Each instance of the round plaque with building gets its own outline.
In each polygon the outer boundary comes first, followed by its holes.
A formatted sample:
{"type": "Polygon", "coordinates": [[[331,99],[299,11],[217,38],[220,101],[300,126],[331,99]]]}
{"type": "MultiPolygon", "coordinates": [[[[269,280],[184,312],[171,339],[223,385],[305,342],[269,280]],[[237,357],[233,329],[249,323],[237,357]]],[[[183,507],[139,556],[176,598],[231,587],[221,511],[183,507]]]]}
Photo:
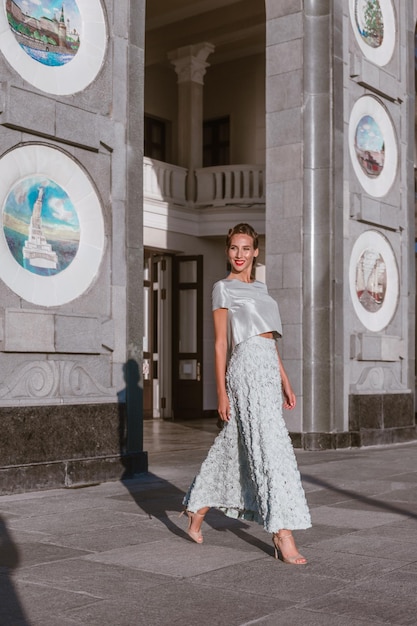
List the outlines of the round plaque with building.
{"type": "Polygon", "coordinates": [[[57,95],[69,95],[83,90],[95,79],[103,63],[107,42],[105,17],[100,0],[13,0],[4,0],[0,9],[0,50],[10,64],[23,79],[42,91],[57,95]]]}
{"type": "Polygon", "coordinates": [[[395,256],[391,245],[385,236],[375,230],[369,230],[362,233],[354,243],[351,254],[349,268],[349,280],[350,292],[354,309],[362,324],[369,330],[376,332],[383,330],[390,322],[397,308],[399,293],[399,275],[395,256]]]}
{"type": "Polygon", "coordinates": [[[366,95],[358,99],[352,109],[349,122],[349,149],[353,168],[364,190],[372,196],[379,197],[386,195],[390,189],[396,177],[398,164],[398,151],[396,135],[393,123],[386,109],[379,99],[373,96],[366,95]]]}
{"type": "Polygon", "coordinates": [[[57,306],[68,302],[83,294],[97,275],[104,248],[104,225],[100,203],[96,191],[84,170],[69,156],[60,150],[40,144],[31,144],[8,151],[0,160],[0,277],[9,288],[27,301],[44,306],[57,306]]]}

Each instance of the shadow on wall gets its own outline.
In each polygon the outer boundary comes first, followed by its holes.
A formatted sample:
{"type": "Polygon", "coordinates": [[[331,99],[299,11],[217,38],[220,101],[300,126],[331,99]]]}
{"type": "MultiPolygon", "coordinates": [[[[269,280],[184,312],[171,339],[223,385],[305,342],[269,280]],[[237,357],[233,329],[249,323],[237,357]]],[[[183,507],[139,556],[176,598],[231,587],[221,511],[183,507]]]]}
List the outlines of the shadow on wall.
{"type": "Polygon", "coordinates": [[[124,469],[121,480],[131,497],[148,519],[157,518],[171,533],[186,538],[186,534],[170,517],[169,512],[174,511],[173,516],[177,517],[182,508],[181,503],[184,496],[184,492],[165,480],[149,472],[139,473],[135,467],[132,452],[132,444],[138,451],[143,449],[143,391],[140,385],[141,379],[138,363],[131,358],[124,364],[123,369],[125,388],[118,392],[119,412],[119,434],[120,456],[124,469]]]}
{"type": "Polygon", "coordinates": [[[129,359],[123,366],[123,374],[125,383],[125,387],[117,393],[119,408],[119,446],[120,458],[124,468],[122,476],[122,480],[129,478],[144,471],[144,462],[146,455],[143,450],[143,390],[140,383],[141,379],[138,363],[134,359],[129,359]]]}
{"type": "Polygon", "coordinates": [[[13,584],[12,577],[13,570],[17,569],[19,562],[19,552],[8,531],[5,521],[0,516],[0,624],[18,626],[31,626],[26,617],[13,584]]]}

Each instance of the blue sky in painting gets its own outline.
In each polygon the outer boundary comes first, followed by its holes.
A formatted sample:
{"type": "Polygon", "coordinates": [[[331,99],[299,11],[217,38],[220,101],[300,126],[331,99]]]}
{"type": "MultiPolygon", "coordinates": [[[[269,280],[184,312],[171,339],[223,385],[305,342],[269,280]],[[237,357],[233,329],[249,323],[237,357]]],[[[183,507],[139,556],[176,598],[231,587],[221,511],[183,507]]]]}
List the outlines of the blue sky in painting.
{"type": "Polygon", "coordinates": [[[75,233],[79,231],[79,223],[77,213],[69,197],[63,188],[58,185],[51,180],[43,177],[31,177],[17,183],[10,192],[7,198],[4,209],[4,213],[21,223],[29,224],[32,215],[34,204],[38,198],[40,186],[44,188],[41,217],[43,225],[49,227],[58,233],[70,232],[75,233]]]}
{"type": "Polygon", "coordinates": [[[383,149],[384,140],[379,126],[373,118],[369,115],[362,117],[357,127],[356,136],[357,147],[362,150],[366,150],[375,152],[379,152],[383,149]]]}
{"type": "Polygon", "coordinates": [[[65,20],[70,20],[70,26],[71,30],[75,27],[79,33],[81,29],[81,19],[80,14],[76,0],[15,0],[18,5],[25,13],[35,18],[46,17],[52,19],[57,12],[60,16],[62,5],[64,5],[64,10],[65,20]]]}

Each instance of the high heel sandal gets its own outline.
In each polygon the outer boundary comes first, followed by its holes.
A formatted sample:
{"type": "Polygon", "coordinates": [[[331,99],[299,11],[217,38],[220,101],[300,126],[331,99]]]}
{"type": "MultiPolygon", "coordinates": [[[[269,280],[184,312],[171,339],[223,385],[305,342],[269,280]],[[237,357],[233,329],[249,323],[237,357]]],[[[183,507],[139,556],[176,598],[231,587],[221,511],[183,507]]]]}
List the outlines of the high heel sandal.
{"type": "Polygon", "coordinates": [[[283,540],[291,538],[294,539],[292,533],[284,535],[279,535],[278,533],[274,533],[272,537],[272,541],[274,546],[275,559],[279,559],[283,561],[283,563],[295,565],[303,565],[307,564],[307,559],[298,553],[294,556],[290,556],[284,557],[281,546],[283,540]]]}
{"type": "Polygon", "coordinates": [[[202,524],[204,517],[205,516],[197,512],[194,513],[187,510],[183,510],[180,515],[181,517],[185,513],[188,517],[189,522],[188,524],[187,533],[192,540],[199,544],[203,544],[203,537],[201,532],[201,524],[198,532],[191,529],[192,523],[195,515],[202,518],[201,523],[202,524]]]}

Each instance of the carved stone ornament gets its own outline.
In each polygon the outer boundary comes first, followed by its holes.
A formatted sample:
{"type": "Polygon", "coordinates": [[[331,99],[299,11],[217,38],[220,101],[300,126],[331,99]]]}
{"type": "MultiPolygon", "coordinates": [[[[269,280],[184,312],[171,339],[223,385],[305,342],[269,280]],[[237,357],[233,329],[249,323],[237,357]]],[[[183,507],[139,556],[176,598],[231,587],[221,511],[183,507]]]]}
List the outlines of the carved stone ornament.
{"type": "Polygon", "coordinates": [[[403,392],[407,389],[398,379],[395,372],[392,368],[385,366],[380,366],[378,367],[368,367],[363,370],[357,382],[350,387],[351,393],[373,393],[382,392],[386,393],[403,392]]]}
{"type": "Polygon", "coordinates": [[[82,365],[75,361],[50,361],[34,361],[15,368],[0,386],[0,406],[4,400],[9,404],[14,401],[19,404],[24,404],[28,401],[35,404],[40,403],[44,404],[46,399],[53,404],[64,401],[73,403],[89,401],[102,401],[117,398],[115,389],[105,387],[96,381],[90,372],[82,365]]]}
{"type": "Polygon", "coordinates": [[[210,65],[206,60],[209,55],[214,51],[214,46],[209,43],[203,43],[190,46],[186,46],[173,51],[168,54],[168,58],[174,66],[178,77],[178,84],[188,82],[192,82],[203,85],[204,81],[203,79],[207,69],[210,65]]]}

